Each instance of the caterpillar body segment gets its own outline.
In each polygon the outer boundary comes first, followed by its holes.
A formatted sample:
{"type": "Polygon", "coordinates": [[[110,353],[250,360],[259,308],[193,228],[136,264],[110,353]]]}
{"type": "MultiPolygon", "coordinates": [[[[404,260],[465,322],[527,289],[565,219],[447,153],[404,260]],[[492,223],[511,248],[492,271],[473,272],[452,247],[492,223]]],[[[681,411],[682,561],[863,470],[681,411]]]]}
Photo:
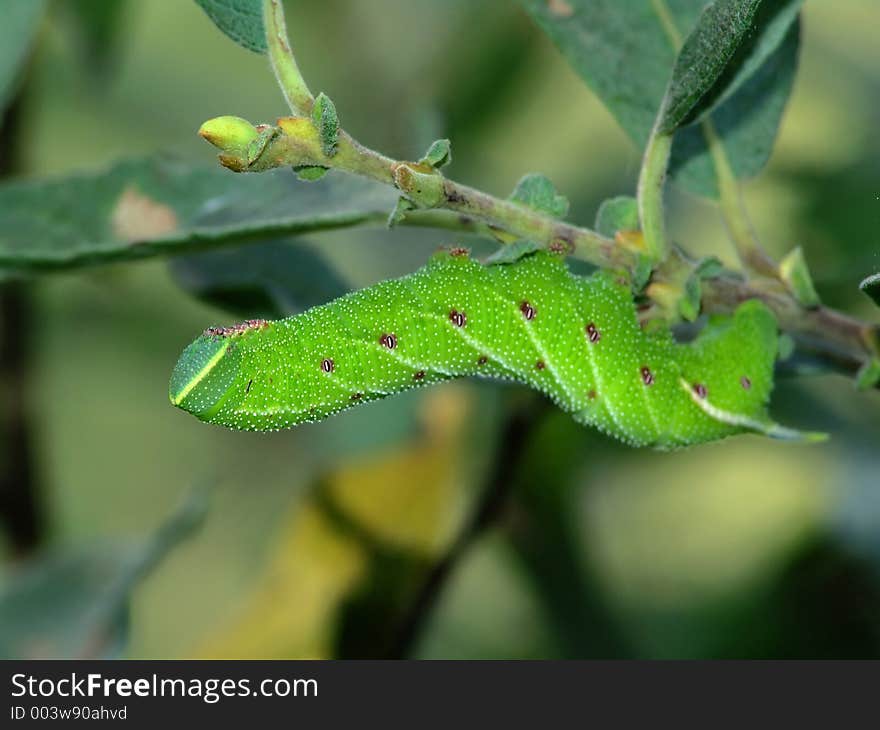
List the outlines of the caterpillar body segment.
{"type": "Polygon", "coordinates": [[[647,333],[640,328],[628,280],[605,270],[588,277],[573,276],[560,258],[540,251],[513,264],[483,266],[458,250],[437,253],[425,267],[406,277],[381,283],[289,318],[276,321],[251,320],[235,327],[210,327],[183,352],[171,376],[170,401],[205,421],[237,429],[270,431],[320,419],[361,403],[452,378],[474,376],[517,381],[543,392],[577,420],[633,445],[673,448],[752,430],[786,438],[797,434],[772,424],[766,415],[777,345],[777,325],[771,312],[758,301],[745,302],[731,315],[713,319],[693,343],[677,344],[669,331],[647,333]]]}

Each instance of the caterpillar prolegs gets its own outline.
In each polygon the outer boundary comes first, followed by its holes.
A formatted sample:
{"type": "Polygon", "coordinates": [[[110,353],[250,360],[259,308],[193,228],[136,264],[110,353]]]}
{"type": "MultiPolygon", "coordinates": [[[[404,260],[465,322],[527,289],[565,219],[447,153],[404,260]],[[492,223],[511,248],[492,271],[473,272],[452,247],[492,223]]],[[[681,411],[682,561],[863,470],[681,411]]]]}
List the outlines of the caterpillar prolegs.
{"type": "Polygon", "coordinates": [[[628,281],[612,272],[600,271],[588,277],[573,276],[560,258],[541,251],[509,265],[482,266],[461,250],[439,252],[421,270],[400,279],[383,282],[295,316],[277,321],[252,320],[232,327],[210,327],[183,352],[169,382],[171,402],[207,422],[245,430],[274,430],[321,419],[346,408],[412,388],[466,375],[517,381],[543,392],[577,420],[633,445],[667,448],[703,442],[750,430],[785,438],[799,435],[770,422],[765,409],[772,387],[778,335],[774,315],[758,301],[744,302],[732,315],[713,318],[693,342],[677,344],[668,329],[646,332],[640,327],[628,281]]]}

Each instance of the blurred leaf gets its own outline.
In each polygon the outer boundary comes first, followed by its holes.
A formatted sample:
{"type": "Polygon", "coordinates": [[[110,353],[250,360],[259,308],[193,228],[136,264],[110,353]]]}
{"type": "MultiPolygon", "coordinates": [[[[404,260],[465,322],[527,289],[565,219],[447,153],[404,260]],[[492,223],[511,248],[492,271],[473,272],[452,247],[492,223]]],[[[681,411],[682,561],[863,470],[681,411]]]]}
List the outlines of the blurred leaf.
{"type": "Polygon", "coordinates": [[[860,290],[868,296],[880,307],[880,273],[877,273],[865,278],[859,285],[860,290]]]}
{"type": "Polygon", "coordinates": [[[262,0],[196,0],[197,4],[202,8],[221,31],[238,44],[247,49],[262,54],[267,52],[262,12],[262,0]]]}
{"type": "Polygon", "coordinates": [[[702,293],[701,279],[698,273],[694,272],[686,279],[682,297],[679,301],[679,305],[678,310],[685,321],[694,322],[700,314],[700,310],[702,293]]]}
{"type": "Polygon", "coordinates": [[[60,550],[21,566],[0,589],[0,658],[81,658],[114,656],[123,651],[127,638],[128,609],[132,591],[149,572],[174,548],[201,524],[207,507],[206,494],[200,490],[192,493],[179,510],[148,539],[113,539],[83,547],[60,550]]]}
{"type": "Polygon", "coordinates": [[[14,182],[0,187],[0,271],[21,272],[80,267],[117,261],[183,253],[219,245],[224,242],[343,227],[384,220],[396,194],[385,186],[334,173],[315,183],[302,183],[288,169],[252,175],[236,175],[227,171],[163,159],[143,159],[118,163],[108,171],[45,181],[14,182]]]}
{"type": "Polygon", "coordinates": [[[685,40],[677,57],[662,105],[663,111],[658,123],[658,129],[661,133],[670,134],[688,118],[696,115],[696,110],[702,99],[716,83],[742,41],[751,28],[754,15],[761,0],[717,0],[707,6],[700,15],[694,28],[685,40]]]}
{"type": "Polygon", "coordinates": [[[102,74],[113,70],[113,64],[123,36],[122,20],[127,10],[128,0],[77,0],[60,4],[56,7],[66,12],[75,27],[86,61],[93,70],[102,74]]]}
{"type": "Polygon", "coordinates": [[[322,255],[302,243],[282,241],[271,241],[251,245],[182,256],[171,260],[169,264],[173,277],[180,286],[197,297],[242,316],[274,318],[284,317],[327,302],[343,295],[351,288],[322,255]]]}
{"type": "Polygon", "coordinates": [[[595,224],[595,229],[602,235],[612,238],[619,230],[639,230],[640,226],[637,202],[635,198],[628,196],[619,196],[602,202],[597,213],[595,224]]]}
{"type": "Polygon", "coordinates": [[[538,173],[530,173],[520,179],[510,197],[514,201],[556,218],[563,218],[567,215],[569,207],[569,201],[563,196],[557,193],[555,186],[546,176],[538,173]]]}
{"type": "Polygon", "coordinates": [[[0,28],[0,108],[4,108],[15,87],[18,76],[32,43],[46,4],[41,0],[29,0],[25,2],[18,0],[0,0],[0,16],[3,22],[0,28]]]}
{"type": "MultiPolygon", "coordinates": [[[[678,35],[684,36],[694,27],[705,0],[680,0],[667,6],[665,2],[619,2],[615,0],[566,0],[573,12],[559,15],[545,0],[520,0],[531,16],[552,39],[575,70],[600,97],[630,137],[641,149],[646,143],[668,83],[676,58],[664,21],[668,18],[678,35]],[[656,8],[667,10],[658,15],[656,8]]],[[[721,75],[721,84],[705,97],[705,108],[715,107],[711,116],[726,148],[735,173],[742,178],[758,173],[768,158],[785,103],[790,92],[797,60],[798,34],[791,0],[765,0],[756,22],[757,29],[734,58],[728,73],[721,75]]],[[[695,127],[677,134],[670,171],[673,178],[686,189],[704,195],[716,195],[714,171],[701,130],[695,127]]]]}
{"type": "Polygon", "coordinates": [[[715,278],[722,274],[724,270],[724,265],[720,260],[713,256],[709,256],[700,260],[694,270],[695,274],[702,280],[715,278]]]}

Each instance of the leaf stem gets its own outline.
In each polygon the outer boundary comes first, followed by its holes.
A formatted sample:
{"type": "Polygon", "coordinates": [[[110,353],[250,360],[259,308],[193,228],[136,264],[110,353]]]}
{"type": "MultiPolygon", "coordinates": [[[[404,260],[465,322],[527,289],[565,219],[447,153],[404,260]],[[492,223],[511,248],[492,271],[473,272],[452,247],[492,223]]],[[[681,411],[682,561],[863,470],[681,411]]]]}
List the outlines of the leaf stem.
{"type": "Polygon", "coordinates": [[[758,240],[747,214],[740,186],[736,178],[721,140],[710,118],[706,117],[700,124],[714,165],[719,192],[720,208],[731,238],[744,269],[773,278],[778,277],[778,265],[765,251],[758,240]]]}
{"type": "MultiPolygon", "coordinates": [[[[660,132],[656,124],[647,143],[638,181],[637,194],[640,223],[648,255],[656,262],[664,261],[669,249],[666,237],[664,215],[663,193],[672,143],[672,135],[660,132]]],[[[657,117],[658,123],[663,113],[662,107],[657,117]]]]}
{"type": "Polygon", "coordinates": [[[294,113],[306,116],[310,113],[314,104],[314,97],[310,91],[300,71],[290,46],[284,15],[282,0],[263,0],[263,16],[270,61],[277,80],[290,107],[294,113]]]}

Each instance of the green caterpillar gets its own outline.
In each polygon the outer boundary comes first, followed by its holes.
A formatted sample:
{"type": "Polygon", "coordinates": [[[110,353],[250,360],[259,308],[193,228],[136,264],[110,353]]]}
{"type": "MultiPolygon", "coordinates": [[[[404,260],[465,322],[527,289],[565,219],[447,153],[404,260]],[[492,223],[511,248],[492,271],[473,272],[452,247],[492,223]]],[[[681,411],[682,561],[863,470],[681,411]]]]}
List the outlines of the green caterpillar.
{"type": "Polygon", "coordinates": [[[646,332],[639,325],[629,283],[624,276],[603,270],[588,277],[573,276],[560,258],[541,251],[512,264],[484,266],[470,258],[463,248],[437,253],[426,267],[406,277],[381,283],[278,322],[253,319],[235,327],[210,327],[184,351],[170,378],[170,402],[207,422],[245,430],[274,430],[321,419],[346,408],[408,389],[463,376],[478,376],[521,382],[545,393],[577,420],[633,445],[670,448],[714,440],[746,430],[783,438],[801,435],[770,422],[765,409],[772,387],[778,337],[775,316],[759,301],[744,302],[732,315],[713,318],[693,342],[677,344],[668,329],[646,332]]]}

